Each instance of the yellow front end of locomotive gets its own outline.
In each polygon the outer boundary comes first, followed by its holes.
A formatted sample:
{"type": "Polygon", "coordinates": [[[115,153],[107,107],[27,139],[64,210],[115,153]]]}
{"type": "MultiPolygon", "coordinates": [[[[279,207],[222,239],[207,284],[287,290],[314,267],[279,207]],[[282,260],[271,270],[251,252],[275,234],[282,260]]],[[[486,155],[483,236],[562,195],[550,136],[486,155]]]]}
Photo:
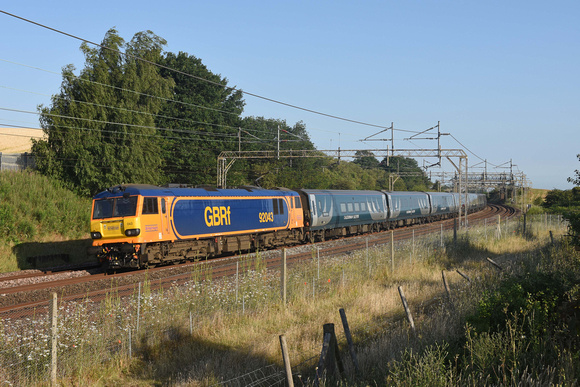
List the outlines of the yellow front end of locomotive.
{"type": "Polygon", "coordinates": [[[138,242],[141,234],[140,219],[139,217],[134,217],[132,218],[123,218],[100,220],[95,220],[91,221],[91,236],[96,245],[101,245],[105,243],[127,242],[134,243],[138,242]]]}

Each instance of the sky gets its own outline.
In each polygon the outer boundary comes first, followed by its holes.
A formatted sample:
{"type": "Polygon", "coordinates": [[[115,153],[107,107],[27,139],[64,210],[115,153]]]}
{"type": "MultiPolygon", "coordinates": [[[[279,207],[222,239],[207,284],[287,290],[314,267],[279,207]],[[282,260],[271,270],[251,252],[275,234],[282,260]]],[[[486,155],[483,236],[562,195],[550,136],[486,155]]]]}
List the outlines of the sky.
{"type": "MultiPolygon", "coordinates": [[[[24,0],[1,5],[1,10],[100,44],[107,31],[114,26],[127,42],[138,32],[148,30],[167,40],[166,52],[185,52],[200,58],[210,71],[228,79],[228,85],[257,95],[318,112],[378,126],[399,128],[394,137],[395,149],[436,149],[437,141],[408,139],[412,134],[441,124],[441,148],[466,150],[470,172],[482,172],[487,159],[487,172],[509,172],[510,161],[514,172],[524,172],[534,188],[568,189],[574,186],[566,181],[580,166],[580,74],[580,1],[559,1],[339,1],[229,1],[223,0],[176,2],[103,0],[98,2],[24,0]]],[[[35,112],[38,104],[50,105],[50,96],[59,92],[62,67],[71,63],[79,70],[84,67],[84,58],[79,49],[81,41],[0,13],[0,126],[39,127],[37,115],[12,111],[35,112]]],[[[283,119],[290,125],[302,121],[318,150],[384,149],[389,141],[361,142],[383,129],[324,116],[246,95],[244,115],[283,119]]],[[[432,167],[433,173],[455,170],[446,160],[440,169],[432,167]]],[[[435,163],[435,159],[418,160],[419,165],[435,163]]],[[[390,139],[389,132],[373,138],[390,139]]]]}

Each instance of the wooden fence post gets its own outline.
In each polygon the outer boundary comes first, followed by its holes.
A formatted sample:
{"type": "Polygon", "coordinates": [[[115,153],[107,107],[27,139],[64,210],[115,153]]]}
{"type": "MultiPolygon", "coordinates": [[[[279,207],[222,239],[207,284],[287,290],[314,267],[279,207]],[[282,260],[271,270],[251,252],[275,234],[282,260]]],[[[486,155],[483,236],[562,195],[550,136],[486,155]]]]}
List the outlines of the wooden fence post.
{"type": "Polygon", "coordinates": [[[57,293],[52,293],[52,297],[50,305],[51,332],[51,385],[56,387],[57,383],[57,349],[58,327],[58,312],[57,293]]]}
{"type": "Polygon", "coordinates": [[[499,270],[503,270],[502,266],[501,266],[492,260],[488,257],[489,258],[486,258],[488,262],[489,262],[499,270]]]}
{"type": "Polygon", "coordinates": [[[464,278],[470,283],[471,283],[471,281],[469,277],[457,269],[456,268],[456,272],[462,276],[464,278]]]}
{"type": "Polygon", "coordinates": [[[287,275],[286,273],[287,269],[286,252],[286,248],[284,248],[283,251],[282,263],[281,272],[281,296],[282,302],[284,306],[286,305],[287,287],[287,275]]]}
{"type": "Polygon", "coordinates": [[[358,364],[358,360],[355,352],[352,338],[347,319],[345,312],[342,307],[339,311],[343,327],[347,341],[350,355],[354,365],[356,374],[360,374],[360,369],[358,364]]]}
{"type": "Polygon", "coordinates": [[[392,273],[394,273],[394,230],[391,230],[391,265],[392,273]]]}
{"type": "Polygon", "coordinates": [[[333,377],[336,372],[337,365],[341,377],[344,373],[344,369],[338,349],[336,337],[335,335],[334,324],[328,323],[323,326],[324,337],[323,342],[323,346],[316,373],[314,384],[315,386],[319,386],[319,382],[325,372],[329,377],[333,377]]]}
{"type": "Polygon", "coordinates": [[[401,286],[398,286],[398,289],[406,314],[412,330],[415,335],[415,327],[413,318],[410,310],[407,303],[403,290],[401,286]]]}
{"type": "Polygon", "coordinates": [[[449,302],[452,308],[454,306],[452,301],[450,291],[446,278],[444,270],[442,270],[442,277],[443,283],[447,296],[449,302]]]}
{"type": "Polygon", "coordinates": [[[287,346],[286,339],[284,335],[280,335],[279,337],[284,364],[285,368],[287,383],[288,387],[294,387],[292,371],[287,346]]]}

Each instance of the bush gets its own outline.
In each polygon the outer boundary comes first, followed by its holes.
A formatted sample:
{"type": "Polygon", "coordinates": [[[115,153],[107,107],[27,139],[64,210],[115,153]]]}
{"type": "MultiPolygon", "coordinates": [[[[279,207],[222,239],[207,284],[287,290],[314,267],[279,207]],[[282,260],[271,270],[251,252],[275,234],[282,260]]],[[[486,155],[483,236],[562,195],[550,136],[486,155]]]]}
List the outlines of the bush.
{"type": "MultiPolygon", "coordinates": [[[[506,330],[506,322],[516,315],[533,315],[536,323],[543,330],[554,322],[556,309],[561,303],[564,297],[566,290],[561,277],[557,277],[552,273],[545,273],[535,272],[528,273],[522,278],[510,278],[504,281],[496,291],[489,292],[479,303],[477,313],[473,316],[469,317],[468,321],[477,332],[494,332],[506,330]]],[[[530,335],[536,333],[531,331],[533,327],[529,326],[526,334],[530,335]]]]}

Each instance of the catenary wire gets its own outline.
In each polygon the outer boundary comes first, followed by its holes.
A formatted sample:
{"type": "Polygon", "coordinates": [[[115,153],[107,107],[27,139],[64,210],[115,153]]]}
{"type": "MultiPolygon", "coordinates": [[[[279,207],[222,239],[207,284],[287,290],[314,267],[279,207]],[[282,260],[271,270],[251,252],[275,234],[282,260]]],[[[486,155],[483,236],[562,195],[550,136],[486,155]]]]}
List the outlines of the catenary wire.
{"type": "Polygon", "coordinates": [[[250,96],[285,106],[323,116],[344,121],[367,126],[386,129],[386,126],[373,124],[324,113],[314,110],[287,103],[281,101],[266,97],[229,86],[200,77],[153,62],[128,53],[117,50],[85,39],[63,31],[8,12],[0,9],[0,13],[2,13],[12,17],[40,27],[101,48],[115,52],[121,55],[135,59],[151,65],[208,83],[233,91],[240,91],[245,94],[250,96]]]}
{"type": "MultiPolygon", "coordinates": [[[[321,112],[276,100],[229,86],[200,77],[153,62],[128,53],[117,50],[85,39],[77,36],[22,17],[2,10],[0,10],[1,13],[52,31],[72,38],[104,49],[112,51],[124,56],[129,57],[142,62],[189,77],[232,91],[240,91],[245,94],[254,97],[289,107],[308,112],[348,122],[385,129],[389,129],[386,126],[367,123],[321,112]]],[[[483,162],[485,160],[473,152],[459,141],[452,135],[450,136],[472,154],[483,162]]],[[[495,166],[492,162],[490,164],[495,166]]]]}

